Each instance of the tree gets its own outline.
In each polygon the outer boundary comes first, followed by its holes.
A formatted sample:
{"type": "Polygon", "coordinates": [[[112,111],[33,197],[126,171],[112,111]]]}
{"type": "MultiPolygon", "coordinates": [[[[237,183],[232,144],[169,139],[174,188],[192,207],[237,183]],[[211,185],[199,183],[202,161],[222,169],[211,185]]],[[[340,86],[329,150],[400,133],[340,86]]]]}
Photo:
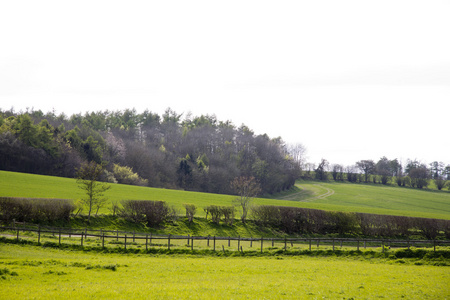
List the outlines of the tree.
{"type": "Polygon", "coordinates": [[[93,208],[97,208],[97,211],[105,203],[105,199],[103,197],[104,193],[112,187],[108,184],[97,182],[103,172],[103,167],[95,162],[90,162],[88,163],[84,163],[77,171],[77,181],[79,188],[85,191],[87,197],[83,199],[83,205],[87,206],[89,210],[88,213],[88,221],[90,221],[91,212],[93,208]]]}
{"type": "Polygon", "coordinates": [[[306,159],[305,155],[307,150],[305,146],[303,144],[297,143],[298,144],[293,144],[287,145],[287,150],[288,152],[291,156],[300,169],[303,169],[306,159]]]}
{"type": "Polygon", "coordinates": [[[244,224],[245,222],[249,208],[254,198],[260,193],[261,189],[259,184],[254,177],[248,177],[242,176],[234,179],[231,183],[232,188],[239,197],[234,200],[242,207],[242,214],[241,219],[244,224]]]}
{"type": "Polygon", "coordinates": [[[411,169],[409,173],[409,177],[411,178],[411,185],[414,187],[420,188],[427,187],[429,183],[428,181],[429,177],[429,171],[425,166],[421,166],[416,168],[411,169]]]}
{"type": "Polygon", "coordinates": [[[357,161],[356,165],[364,174],[365,178],[365,182],[367,183],[369,179],[369,175],[373,174],[375,170],[375,164],[373,160],[362,160],[358,162],[357,161]]]}
{"type": "Polygon", "coordinates": [[[344,168],[342,165],[338,164],[333,164],[331,167],[332,171],[331,173],[334,180],[337,181],[343,181],[344,179],[344,168]]]}
{"type": "Polygon", "coordinates": [[[322,159],[321,162],[315,170],[315,175],[316,179],[321,180],[327,180],[327,175],[326,170],[328,166],[329,163],[328,162],[326,159],[322,159]]]}
{"type": "Polygon", "coordinates": [[[390,179],[390,175],[391,177],[393,172],[391,168],[391,163],[386,157],[382,157],[376,164],[375,166],[376,174],[380,176],[381,182],[382,184],[386,184],[389,183],[390,179]]]}

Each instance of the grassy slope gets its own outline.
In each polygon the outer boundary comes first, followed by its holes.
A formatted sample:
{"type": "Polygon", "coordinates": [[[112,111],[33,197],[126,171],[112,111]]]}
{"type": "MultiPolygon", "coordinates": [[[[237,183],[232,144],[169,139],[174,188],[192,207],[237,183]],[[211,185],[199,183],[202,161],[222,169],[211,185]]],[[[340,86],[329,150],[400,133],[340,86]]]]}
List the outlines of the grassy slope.
{"type": "MultiPolygon", "coordinates": [[[[450,192],[428,191],[388,186],[341,183],[299,182],[295,191],[278,196],[279,199],[260,198],[256,199],[255,204],[290,206],[342,211],[347,211],[409,216],[450,219],[450,192]],[[321,199],[321,195],[327,196],[321,199]]],[[[1,171],[0,172],[0,196],[44,198],[55,198],[78,199],[84,196],[82,190],[78,189],[75,179],[1,171]]],[[[106,195],[110,201],[119,201],[123,199],[164,200],[182,210],[182,203],[194,203],[200,208],[198,214],[202,215],[201,208],[211,204],[220,205],[232,205],[234,196],[151,188],[114,184],[112,189],[108,191],[106,195]]],[[[99,213],[108,213],[107,208],[103,208],[99,213]]]]}
{"type": "Polygon", "coordinates": [[[377,184],[359,184],[328,182],[312,182],[298,181],[295,191],[276,197],[279,199],[286,199],[314,204],[318,208],[322,208],[333,209],[339,211],[354,211],[384,214],[392,214],[410,216],[450,219],[450,192],[446,191],[428,190],[422,190],[392,186],[385,186],[377,184]],[[326,195],[322,199],[321,195],[326,195]]]}
{"type": "Polygon", "coordinates": [[[257,257],[213,257],[178,255],[129,255],[68,251],[30,246],[10,245],[0,245],[0,269],[6,270],[15,275],[6,274],[0,279],[1,299],[90,299],[94,298],[117,299],[131,298],[136,299],[192,299],[323,299],[383,298],[396,299],[447,299],[450,295],[448,284],[448,271],[446,267],[414,265],[406,259],[390,262],[380,259],[362,259],[339,257],[275,257],[271,258],[257,257]],[[116,266],[116,271],[109,270],[109,266],[116,266]]]}

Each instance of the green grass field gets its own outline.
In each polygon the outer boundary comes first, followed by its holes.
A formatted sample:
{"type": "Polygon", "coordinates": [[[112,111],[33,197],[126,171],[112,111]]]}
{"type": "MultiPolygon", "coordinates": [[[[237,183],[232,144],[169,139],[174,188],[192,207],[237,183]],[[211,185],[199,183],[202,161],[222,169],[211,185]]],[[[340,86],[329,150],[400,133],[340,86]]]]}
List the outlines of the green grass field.
{"type": "MultiPolygon", "coordinates": [[[[311,208],[327,210],[359,212],[393,215],[446,219],[450,219],[450,191],[421,190],[389,186],[366,184],[335,183],[299,181],[295,188],[290,192],[266,198],[257,198],[254,203],[262,205],[278,205],[311,208]]],[[[78,199],[84,196],[82,190],[78,188],[75,179],[0,171],[0,196],[15,197],[52,198],[78,199]]],[[[153,188],[141,187],[117,184],[113,184],[111,189],[105,194],[110,201],[119,201],[124,199],[163,200],[179,209],[180,214],[183,210],[183,203],[194,203],[199,207],[198,215],[203,215],[202,208],[209,205],[232,205],[234,196],[153,188]]],[[[109,214],[107,207],[101,209],[100,213],[109,214]]]]}
{"type": "Polygon", "coordinates": [[[289,257],[220,257],[185,255],[111,254],[62,250],[20,245],[0,244],[0,286],[2,299],[181,299],[361,299],[374,299],[378,298],[397,299],[448,299],[450,296],[448,267],[441,267],[426,265],[416,265],[407,259],[390,261],[383,259],[356,257],[311,257],[307,256],[289,257]]]}

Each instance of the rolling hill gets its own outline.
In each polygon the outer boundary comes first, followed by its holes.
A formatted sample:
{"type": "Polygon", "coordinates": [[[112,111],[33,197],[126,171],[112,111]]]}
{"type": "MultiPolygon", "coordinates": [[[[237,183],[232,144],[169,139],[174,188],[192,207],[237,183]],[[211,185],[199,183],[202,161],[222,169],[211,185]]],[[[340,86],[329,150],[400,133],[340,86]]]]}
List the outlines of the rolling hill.
{"type": "MultiPolygon", "coordinates": [[[[300,207],[336,211],[358,212],[393,215],[445,219],[450,219],[450,193],[446,191],[421,190],[379,185],[305,181],[298,181],[294,189],[287,193],[272,195],[265,198],[257,198],[254,203],[258,205],[274,205],[300,207]]],[[[79,199],[84,196],[83,191],[77,187],[76,179],[2,171],[0,171],[0,196],[9,197],[54,198],[79,199]]],[[[201,209],[209,205],[232,205],[235,196],[144,187],[118,184],[112,184],[112,188],[104,195],[112,202],[125,199],[148,200],[163,200],[183,211],[183,203],[192,203],[201,209]]],[[[108,208],[104,207],[99,213],[109,213],[108,208]]]]}

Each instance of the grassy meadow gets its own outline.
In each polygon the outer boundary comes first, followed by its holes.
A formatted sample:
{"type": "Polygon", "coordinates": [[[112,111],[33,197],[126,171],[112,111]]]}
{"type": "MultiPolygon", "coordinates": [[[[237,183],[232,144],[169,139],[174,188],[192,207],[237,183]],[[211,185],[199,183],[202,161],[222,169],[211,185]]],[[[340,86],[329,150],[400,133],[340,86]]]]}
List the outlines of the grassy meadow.
{"type": "Polygon", "coordinates": [[[376,258],[352,257],[316,257],[306,256],[288,257],[284,256],[266,257],[226,257],[183,255],[113,254],[63,250],[10,244],[0,244],[0,279],[1,299],[118,299],[192,299],[321,299],[325,298],[338,299],[373,299],[378,298],[401,299],[448,299],[450,295],[448,267],[415,264],[407,259],[389,260],[376,258]]]}
{"type": "MultiPolygon", "coordinates": [[[[327,182],[299,181],[294,189],[288,192],[264,198],[255,198],[255,204],[266,205],[275,205],[301,207],[327,210],[356,212],[444,219],[450,219],[450,192],[446,191],[426,190],[421,190],[391,186],[327,182]]],[[[14,197],[81,199],[84,195],[78,187],[74,179],[39,175],[0,171],[0,196],[14,197]]],[[[198,215],[203,215],[202,208],[209,205],[233,205],[234,196],[143,187],[118,184],[112,184],[112,188],[104,194],[111,202],[125,199],[150,200],[163,200],[174,206],[182,213],[183,209],[183,203],[192,203],[199,207],[198,215]]],[[[100,214],[109,214],[108,205],[100,210],[100,214]]]]}

